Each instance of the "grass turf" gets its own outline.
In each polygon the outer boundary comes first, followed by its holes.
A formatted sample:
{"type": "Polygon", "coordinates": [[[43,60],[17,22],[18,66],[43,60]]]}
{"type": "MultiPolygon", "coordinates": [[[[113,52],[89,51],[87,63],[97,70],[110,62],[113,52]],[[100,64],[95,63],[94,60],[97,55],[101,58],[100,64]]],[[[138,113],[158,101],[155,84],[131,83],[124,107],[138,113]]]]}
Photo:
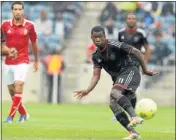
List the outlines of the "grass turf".
{"type": "MultiPolygon", "coordinates": [[[[109,109],[108,105],[92,105],[70,104],[53,105],[45,104],[29,103],[25,105],[30,115],[30,119],[22,124],[16,123],[19,116],[18,113],[13,123],[11,124],[2,123],[2,140],[119,140],[128,135],[127,131],[118,123],[112,120],[113,115],[109,109]]],[[[175,140],[175,107],[159,107],[156,115],[150,120],[146,120],[143,124],[136,127],[136,129],[141,135],[143,140],[175,140]]],[[[10,103],[2,103],[2,120],[6,117],[10,107],[10,103]]]]}

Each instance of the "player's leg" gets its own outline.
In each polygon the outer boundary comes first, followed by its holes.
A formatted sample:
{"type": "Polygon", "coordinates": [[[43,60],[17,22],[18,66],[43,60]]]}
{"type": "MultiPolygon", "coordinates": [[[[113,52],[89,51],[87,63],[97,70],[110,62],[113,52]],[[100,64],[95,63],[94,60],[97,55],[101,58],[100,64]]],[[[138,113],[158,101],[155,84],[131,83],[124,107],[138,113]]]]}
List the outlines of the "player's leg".
{"type": "MultiPolygon", "coordinates": [[[[19,108],[19,107],[22,102],[22,97],[24,82],[25,81],[27,72],[28,66],[27,64],[22,64],[15,66],[14,71],[14,81],[15,93],[13,97],[13,105],[12,103],[11,109],[9,115],[11,117],[13,117],[16,112],[19,108]]],[[[20,118],[19,122],[23,122],[26,117],[27,120],[27,114],[25,109],[24,109],[20,117],[20,118]]]]}
{"type": "MultiPolygon", "coordinates": [[[[14,77],[13,66],[11,65],[5,65],[4,69],[4,73],[5,79],[9,92],[11,96],[13,102],[13,98],[12,98],[14,94],[14,77]]],[[[11,117],[12,116],[8,116],[4,121],[4,122],[9,123],[11,123],[13,120],[13,116],[11,117]]]]}
{"type": "Polygon", "coordinates": [[[117,77],[111,92],[111,96],[116,99],[117,104],[118,104],[128,113],[131,118],[131,122],[128,124],[131,126],[144,122],[142,121],[144,120],[138,117],[137,117],[134,109],[129,99],[122,93],[126,90],[133,92],[135,92],[138,86],[139,86],[140,80],[140,75],[138,69],[135,67],[128,67],[130,68],[126,68],[123,72],[122,71],[118,77],[117,77]]]}
{"type": "Polygon", "coordinates": [[[123,93],[123,95],[125,95],[130,101],[133,108],[135,109],[136,104],[137,100],[136,94],[134,92],[125,90],[123,93]]]}
{"type": "MultiPolygon", "coordinates": [[[[125,90],[122,94],[126,96],[128,98],[131,103],[132,107],[135,109],[136,104],[137,100],[136,94],[130,91],[125,90]]],[[[112,119],[115,121],[117,120],[115,116],[114,115],[112,119]]]]}
{"type": "Polygon", "coordinates": [[[133,127],[128,127],[128,125],[130,122],[128,117],[124,110],[117,104],[116,99],[111,96],[110,97],[110,108],[114,114],[115,117],[118,122],[130,133],[137,133],[134,129],[133,127]]]}
{"type": "MultiPolygon", "coordinates": [[[[13,84],[9,85],[8,84],[8,89],[11,96],[13,102],[13,98],[15,94],[15,85],[13,84]]],[[[23,115],[27,114],[26,111],[26,110],[23,104],[22,105],[22,101],[19,106],[18,110],[21,115],[23,115]]],[[[14,113],[14,115],[15,115],[15,114],[14,113]]],[[[14,117],[14,116],[13,115],[13,117],[14,117]]]]}

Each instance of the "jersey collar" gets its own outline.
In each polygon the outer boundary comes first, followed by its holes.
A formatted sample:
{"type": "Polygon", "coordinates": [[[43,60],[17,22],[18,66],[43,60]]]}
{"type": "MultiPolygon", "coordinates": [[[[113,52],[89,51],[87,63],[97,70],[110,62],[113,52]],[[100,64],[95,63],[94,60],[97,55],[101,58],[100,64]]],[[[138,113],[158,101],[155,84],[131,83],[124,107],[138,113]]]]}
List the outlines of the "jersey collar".
{"type": "Polygon", "coordinates": [[[27,19],[22,18],[20,22],[20,25],[16,25],[15,23],[15,19],[12,19],[10,23],[12,27],[13,26],[25,26],[26,20],[27,19]]]}
{"type": "Polygon", "coordinates": [[[137,28],[133,28],[131,29],[127,27],[124,29],[129,33],[135,33],[137,30],[137,28]]]}

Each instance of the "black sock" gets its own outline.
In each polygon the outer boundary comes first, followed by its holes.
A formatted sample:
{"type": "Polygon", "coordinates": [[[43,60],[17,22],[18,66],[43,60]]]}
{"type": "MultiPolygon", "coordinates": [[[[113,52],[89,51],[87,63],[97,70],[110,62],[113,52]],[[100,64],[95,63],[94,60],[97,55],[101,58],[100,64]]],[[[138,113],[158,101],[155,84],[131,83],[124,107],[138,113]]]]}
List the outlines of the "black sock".
{"type": "Polygon", "coordinates": [[[135,108],[137,100],[136,98],[132,99],[131,100],[131,104],[133,108],[135,108]]]}
{"type": "Polygon", "coordinates": [[[118,100],[118,104],[131,116],[129,117],[135,117],[136,115],[136,114],[130,102],[127,97],[124,96],[122,97],[118,100]]]}
{"type": "Polygon", "coordinates": [[[118,110],[115,114],[115,116],[116,118],[123,127],[127,129],[126,130],[130,132],[137,133],[134,129],[133,127],[128,127],[128,125],[130,122],[126,113],[122,110],[118,110]]]}

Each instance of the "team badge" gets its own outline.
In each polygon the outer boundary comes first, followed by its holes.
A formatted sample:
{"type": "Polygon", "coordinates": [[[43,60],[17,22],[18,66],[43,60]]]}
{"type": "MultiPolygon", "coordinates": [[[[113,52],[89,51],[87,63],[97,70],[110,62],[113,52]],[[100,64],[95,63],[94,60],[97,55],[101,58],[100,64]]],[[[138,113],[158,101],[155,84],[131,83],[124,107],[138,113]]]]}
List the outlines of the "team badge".
{"type": "Polygon", "coordinates": [[[10,28],[7,32],[9,35],[11,32],[10,28]]]}
{"type": "Polygon", "coordinates": [[[139,41],[139,37],[137,36],[135,36],[134,39],[135,42],[138,42],[139,41]]]}
{"type": "Polygon", "coordinates": [[[24,29],[24,35],[27,35],[28,31],[27,29],[24,29]]]}
{"type": "Polygon", "coordinates": [[[124,38],[124,36],[121,36],[122,41],[124,38]]]}

